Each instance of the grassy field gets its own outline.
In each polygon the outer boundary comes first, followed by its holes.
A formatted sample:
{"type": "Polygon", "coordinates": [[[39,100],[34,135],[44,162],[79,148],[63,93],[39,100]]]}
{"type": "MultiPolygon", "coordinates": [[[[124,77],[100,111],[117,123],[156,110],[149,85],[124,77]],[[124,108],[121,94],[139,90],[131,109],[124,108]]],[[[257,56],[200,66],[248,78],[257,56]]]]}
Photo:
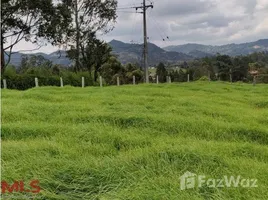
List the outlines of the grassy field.
{"type": "Polygon", "coordinates": [[[209,200],[268,200],[268,85],[259,85],[255,87],[245,84],[211,83],[186,83],[182,84],[145,85],[97,88],[77,88],[69,87],[61,88],[51,87],[37,88],[26,91],[2,91],[2,179],[7,181],[20,180],[29,181],[38,178],[42,189],[41,193],[36,196],[40,199],[60,199],[139,200],[209,200]],[[258,188],[214,188],[206,186],[181,191],[180,186],[180,178],[186,171],[216,179],[231,175],[258,179],[258,188]]]}

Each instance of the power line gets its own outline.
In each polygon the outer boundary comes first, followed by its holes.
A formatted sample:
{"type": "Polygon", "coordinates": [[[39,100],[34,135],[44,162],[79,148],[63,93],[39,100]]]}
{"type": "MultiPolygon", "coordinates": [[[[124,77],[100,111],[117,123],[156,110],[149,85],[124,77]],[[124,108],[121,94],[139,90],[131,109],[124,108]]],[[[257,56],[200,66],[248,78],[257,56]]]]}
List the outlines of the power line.
{"type": "MultiPolygon", "coordinates": [[[[170,38],[166,33],[161,27],[157,21],[155,19],[153,15],[149,15],[148,14],[149,19],[151,19],[160,33],[161,36],[163,41],[166,42],[168,39],[170,42],[170,38]]],[[[151,14],[151,12],[149,13],[151,14]]]]}
{"type": "Polygon", "coordinates": [[[135,13],[140,13],[142,12],[138,12],[128,11],[116,11],[119,13],[130,13],[137,14],[135,13]]]}

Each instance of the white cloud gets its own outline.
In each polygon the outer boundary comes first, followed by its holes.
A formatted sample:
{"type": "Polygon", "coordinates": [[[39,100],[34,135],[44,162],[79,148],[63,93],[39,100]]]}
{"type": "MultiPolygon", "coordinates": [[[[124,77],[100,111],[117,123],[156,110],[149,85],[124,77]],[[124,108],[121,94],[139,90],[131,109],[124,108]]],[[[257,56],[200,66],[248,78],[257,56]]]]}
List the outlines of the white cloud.
{"type": "MultiPolygon", "coordinates": [[[[150,0],[155,2],[154,9],[148,9],[148,34],[150,41],[155,43],[160,46],[174,45],[179,44],[194,42],[196,43],[218,45],[222,44],[248,42],[260,39],[267,38],[268,34],[268,0],[184,0],[171,0],[167,1],[159,0],[150,0]],[[166,36],[170,36],[170,40],[167,40],[166,36]]],[[[124,12],[135,12],[135,9],[119,10],[116,28],[111,33],[100,37],[108,41],[114,39],[121,40],[125,42],[135,41],[141,43],[143,39],[142,34],[142,14],[126,13],[124,12]]],[[[141,5],[142,0],[119,0],[119,8],[130,7],[134,5],[141,5]]],[[[32,45],[21,43],[16,48],[17,50],[26,48],[30,49],[32,45]]],[[[43,51],[50,52],[56,50],[50,46],[42,49],[43,51]]]]}

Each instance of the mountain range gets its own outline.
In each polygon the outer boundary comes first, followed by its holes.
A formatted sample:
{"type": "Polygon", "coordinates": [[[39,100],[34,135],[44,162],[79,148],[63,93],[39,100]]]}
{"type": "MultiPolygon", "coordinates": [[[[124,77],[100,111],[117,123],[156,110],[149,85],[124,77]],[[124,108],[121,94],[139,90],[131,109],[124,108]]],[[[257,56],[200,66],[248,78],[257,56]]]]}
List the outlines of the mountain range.
{"type": "MultiPolygon", "coordinates": [[[[153,66],[158,64],[159,62],[170,63],[179,63],[177,62],[192,60],[197,58],[208,57],[215,55],[218,53],[232,56],[245,55],[256,52],[268,51],[268,39],[264,39],[254,42],[239,44],[231,44],[219,46],[206,45],[196,44],[189,44],[173,46],[168,46],[164,48],[161,48],[152,43],[148,43],[148,59],[149,65],[153,66]]],[[[121,63],[125,64],[128,63],[135,63],[142,64],[143,52],[143,44],[130,44],[115,40],[108,43],[113,49],[113,54],[118,57],[121,63]]],[[[64,66],[68,66],[73,63],[66,57],[66,51],[59,51],[49,54],[42,53],[30,54],[27,55],[41,55],[45,58],[51,60],[55,64],[59,64],[64,66]]],[[[11,60],[11,64],[17,66],[20,64],[22,53],[17,52],[12,55],[11,60]]]]}
{"type": "Polygon", "coordinates": [[[250,54],[256,52],[264,51],[268,51],[268,39],[264,39],[254,42],[238,44],[230,44],[219,46],[204,45],[191,43],[189,44],[165,47],[164,50],[169,51],[173,51],[187,54],[196,57],[204,57],[204,55],[214,55],[218,53],[227,55],[232,56],[245,55],[250,54]]]}
{"type": "MultiPolygon", "coordinates": [[[[113,51],[113,52],[123,64],[130,63],[128,62],[135,63],[142,63],[143,55],[143,44],[130,44],[115,40],[113,40],[108,44],[112,47],[113,51]]],[[[167,51],[159,47],[152,43],[148,43],[148,61],[149,65],[156,65],[160,62],[169,63],[175,63],[179,61],[185,61],[193,59],[193,57],[184,53],[172,51],[167,51]]]]}

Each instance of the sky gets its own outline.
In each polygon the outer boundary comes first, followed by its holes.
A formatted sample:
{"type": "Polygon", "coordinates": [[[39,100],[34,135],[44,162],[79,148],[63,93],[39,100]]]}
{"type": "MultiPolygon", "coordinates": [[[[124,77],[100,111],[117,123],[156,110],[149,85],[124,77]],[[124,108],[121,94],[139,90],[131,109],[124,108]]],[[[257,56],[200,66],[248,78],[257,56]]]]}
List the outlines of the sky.
{"type": "MultiPolygon", "coordinates": [[[[147,14],[148,35],[149,41],[161,47],[172,45],[177,45],[189,43],[196,43],[210,45],[219,45],[233,43],[241,43],[254,41],[268,38],[268,0],[151,0],[147,0],[147,4],[153,3],[154,7],[147,10],[147,14]]],[[[100,38],[108,42],[114,39],[129,43],[142,43],[143,39],[143,22],[142,14],[135,12],[134,6],[140,6],[143,0],[118,0],[118,15],[117,22],[113,31],[105,35],[99,35],[100,38]]],[[[21,50],[34,49],[34,45],[24,42],[22,42],[15,47],[15,51],[21,50]]],[[[50,53],[59,49],[49,45],[38,50],[38,52],[50,53]]]]}

